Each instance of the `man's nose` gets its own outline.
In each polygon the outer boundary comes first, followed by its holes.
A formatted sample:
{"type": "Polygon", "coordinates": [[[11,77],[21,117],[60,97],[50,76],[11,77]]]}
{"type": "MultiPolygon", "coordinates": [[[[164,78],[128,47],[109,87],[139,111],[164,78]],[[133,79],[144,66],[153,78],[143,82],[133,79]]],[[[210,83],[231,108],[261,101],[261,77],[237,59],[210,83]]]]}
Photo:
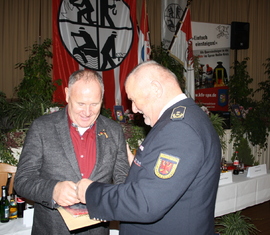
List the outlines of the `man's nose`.
{"type": "Polygon", "coordinates": [[[139,111],[137,107],[134,103],[133,101],[132,103],[132,109],[133,113],[138,113],[139,111]]]}
{"type": "Polygon", "coordinates": [[[84,112],[85,110],[85,115],[87,116],[91,116],[90,115],[92,112],[92,106],[91,105],[87,105],[86,104],[85,108],[84,112]]]}

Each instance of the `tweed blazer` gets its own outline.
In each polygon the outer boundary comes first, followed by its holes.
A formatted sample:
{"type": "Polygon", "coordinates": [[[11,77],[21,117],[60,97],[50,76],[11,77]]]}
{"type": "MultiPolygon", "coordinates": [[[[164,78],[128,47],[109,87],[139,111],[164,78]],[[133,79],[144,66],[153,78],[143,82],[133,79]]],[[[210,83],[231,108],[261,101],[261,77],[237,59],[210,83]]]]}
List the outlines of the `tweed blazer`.
{"type": "MultiPolygon", "coordinates": [[[[34,220],[32,234],[58,234],[70,234],[60,214],[55,208],[52,198],[54,188],[57,182],[62,181],[69,181],[78,182],[81,178],[80,172],[69,131],[67,110],[65,109],[48,115],[44,115],[35,120],[32,124],[28,132],[18,166],[15,178],[15,189],[17,194],[35,202],[34,209],[34,220]]],[[[100,115],[96,122],[96,163],[90,177],[91,180],[106,183],[113,183],[118,184],[125,181],[129,168],[127,159],[126,146],[122,128],[119,124],[112,120],[100,115]]],[[[80,234],[108,234],[108,229],[102,229],[103,223],[100,225],[95,226],[88,231],[80,234]]]]}

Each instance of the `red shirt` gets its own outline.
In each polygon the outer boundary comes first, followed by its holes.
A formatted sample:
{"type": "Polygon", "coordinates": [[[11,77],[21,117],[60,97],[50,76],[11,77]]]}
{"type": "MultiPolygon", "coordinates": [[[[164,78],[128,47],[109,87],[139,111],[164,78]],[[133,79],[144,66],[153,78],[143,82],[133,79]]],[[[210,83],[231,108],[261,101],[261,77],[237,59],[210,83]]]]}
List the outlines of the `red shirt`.
{"type": "Polygon", "coordinates": [[[90,128],[84,132],[85,133],[81,136],[79,132],[77,126],[76,128],[69,117],[69,119],[70,135],[72,140],[74,149],[78,163],[78,164],[82,178],[89,178],[95,165],[96,161],[96,123],[90,128]]]}

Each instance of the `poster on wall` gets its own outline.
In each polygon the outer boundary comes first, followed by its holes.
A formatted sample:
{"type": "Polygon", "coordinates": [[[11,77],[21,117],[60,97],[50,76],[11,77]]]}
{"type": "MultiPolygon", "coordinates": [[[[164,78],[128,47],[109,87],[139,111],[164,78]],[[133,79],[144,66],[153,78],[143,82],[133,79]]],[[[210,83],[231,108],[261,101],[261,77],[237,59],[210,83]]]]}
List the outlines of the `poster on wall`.
{"type": "Polygon", "coordinates": [[[204,105],[211,111],[228,111],[228,88],[226,85],[229,78],[230,60],[230,25],[208,23],[196,22],[192,22],[193,48],[193,54],[197,57],[199,65],[198,73],[195,74],[195,101],[204,105]]]}

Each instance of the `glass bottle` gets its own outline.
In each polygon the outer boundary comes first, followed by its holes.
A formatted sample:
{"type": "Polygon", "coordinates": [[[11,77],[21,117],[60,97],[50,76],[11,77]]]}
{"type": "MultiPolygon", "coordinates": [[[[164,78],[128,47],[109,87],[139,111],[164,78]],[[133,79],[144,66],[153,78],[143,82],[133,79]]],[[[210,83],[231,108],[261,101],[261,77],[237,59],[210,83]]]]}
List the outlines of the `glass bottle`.
{"type": "Polygon", "coordinates": [[[13,194],[10,195],[10,199],[9,214],[10,212],[9,218],[12,219],[17,219],[18,210],[17,209],[17,205],[15,197],[15,195],[13,194]]]}
{"type": "Polygon", "coordinates": [[[25,200],[24,198],[19,196],[18,194],[17,197],[17,201],[16,199],[17,205],[17,217],[19,218],[23,218],[23,216],[25,208],[25,200]]]}
{"type": "Polygon", "coordinates": [[[239,166],[238,151],[235,152],[235,154],[236,152],[235,157],[233,164],[236,168],[237,167],[239,166]]]}
{"type": "Polygon", "coordinates": [[[7,197],[7,193],[6,186],[2,186],[2,197],[0,203],[0,211],[1,223],[4,223],[9,221],[9,202],[7,197]]]}
{"type": "Polygon", "coordinates": [[[225,160],[222,167],[222,171],[220,172],[224,173],[228,172],[227,163],[225,160]]]}

